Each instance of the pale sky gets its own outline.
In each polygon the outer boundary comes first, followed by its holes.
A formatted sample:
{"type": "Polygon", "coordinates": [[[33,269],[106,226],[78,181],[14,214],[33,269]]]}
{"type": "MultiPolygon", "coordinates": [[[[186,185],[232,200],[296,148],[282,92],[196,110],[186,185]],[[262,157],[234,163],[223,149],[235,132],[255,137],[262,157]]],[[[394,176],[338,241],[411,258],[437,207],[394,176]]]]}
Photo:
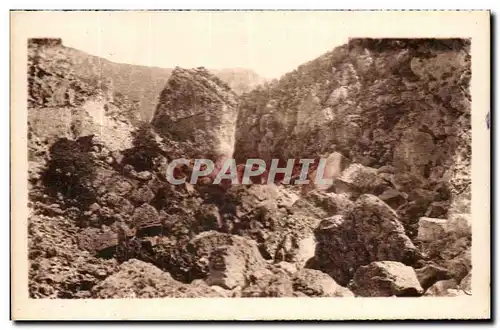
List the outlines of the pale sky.
{"type": "Polygon", "coordinates": [[[322,12],[31,12],[23,18],[23,24],[28,24],[36,18],[37,22],[33,37],[61,37],[65,45],[117,62],[171,68],[176,66],[189,67],[203,66],[213,69],[244,67],[251,69],[265,78],[276,78],[346,42],[348,37],[346,29],[342,29],[343,24],[334,13],[322,12]]]}

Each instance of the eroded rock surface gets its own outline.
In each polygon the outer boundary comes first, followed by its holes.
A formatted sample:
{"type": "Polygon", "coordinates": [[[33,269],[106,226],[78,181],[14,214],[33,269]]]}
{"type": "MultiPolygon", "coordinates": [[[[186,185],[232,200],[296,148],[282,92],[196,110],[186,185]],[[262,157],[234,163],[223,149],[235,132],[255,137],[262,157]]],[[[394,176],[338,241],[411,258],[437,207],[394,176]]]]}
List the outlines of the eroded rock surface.
{"type": "Polygon", "coordinates": [[[233,153],[235,134],[235,126],[237,114],[237,102],[235,93],[221,80],[204,69],[197,69],[189,70],[176,68],[172,73],[165,88],[160,95],[159,102],[152,121],[153,124],[162,135],[183,141],[192,141],[195,152],[191,157],[213,154],[220,156],[230,157],[233,153]]]}
{"type": "MultiPolygon", "coordinates": [[[[149,76],[151,81],[126,95],[122,94],[130,84],[119,79],[108,63],[62,46],[59,42],[31,43],[29,49],[28,106],[29,214],[29,290],[31,298],[258,297],[453,296],[471,293],[471,247],[470,168],[471,144],[468,41],[446,40],[429,44],[429,40],[394,40],[354,39],[279,79],[238,97],[227,85],[204,69],[176,69],[163,78],[158,92],[152,124],[138,122],[138,113],[152,110],[138,108],[145,100],[134,100],[134,95],[152,95],[143,89],[158,83],[156,75],[149,76]],[[218,161],[234,156],[241,171],[247,158],[278,159],[298,158],[327,159],[325,175],[333,183],[296,186],[262,180],[252,185],[212,185],[210,176],[196,184],[171,185],[166,179],[166,168],[171,159],[203,156],[218,161]],[[97,73],[100,69],[109,72],[109,82],[97,73]]],[[[179,169],[180,175],[191,175],[192,164],[179,169]]],[[[307,177],[313,179],[318,169],[312,169],[307,177]]]]}
{"type": "Polygon", "coordinates": [[[118,272],[108,277],[92,289],[92,298],[157,298],[161,297],[192,298],[201,296],[208,297],[223,297],[224,295],[218,291],[211,288],[207,285],[202,284],[188,286],[174,280],[169,274],[150,264],[138,260],[132,259],[120,265],[118,272]]]}
{"type": "Polygon", "coordinates": [[[345,216],[339,215],[323,220],[315,230],[315,235],[317,243],[314,261],[311,267],[321,270],[330,275],[341,285],[346,285],[360,266],[366,265],[374,261],[382,261],[389,260],[402,262],[406,264],[411,265],[421,257],[418,250],[406,235],[397,215],[389,206],[373,195],[362,195],[356,202],[350,214],[345,216]]]}
{"type": "Polygon", "coordinates": [[[299,291],[308,296],[317,297],[350,297],[355,296],[348,289],[339,285],[329,276],[321,271],[310,269],[302,269],[293,276],[293,284],[294,290],[299,291]]]}

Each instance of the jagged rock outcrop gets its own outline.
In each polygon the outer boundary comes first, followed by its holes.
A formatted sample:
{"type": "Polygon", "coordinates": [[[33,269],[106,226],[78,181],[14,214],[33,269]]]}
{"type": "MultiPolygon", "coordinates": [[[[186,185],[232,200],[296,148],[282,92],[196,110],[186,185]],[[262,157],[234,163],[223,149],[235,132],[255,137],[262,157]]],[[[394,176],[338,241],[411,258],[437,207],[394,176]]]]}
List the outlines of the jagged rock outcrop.
{"type": "MultiPolygon", "coordinates": [[[[80,79],[72,81],[70,85],[79,86],[80,83],[96,81],[96,77],[107,77],[107,85],[112,85],[114,92],[114,102],[120,110],[125,106],[132,108],[140,120],[150,121],[154,114],[159,96],[172,73],[172,69],[111,62],[103,58],[91,55],[79,50],[64,46],[63,40],[56,38],[33,38],[28,41],[29,48],[46,48],[45,51],[57,49],[65,54],[64,58],[60,58],[61,62],[68,62],[66,68],[70,69],[75,72],[80,79]]],[[[232,88],[238,95],[247,92],[265,81],[254,72],[246,69],[230,68],[216,70],[209,70],[232,88]]],[[[78,88],[74,92],[69,90],[67,98],[71,99],[75,98],[76,103],[82,97],[75,94],[86,90],[78,88]]],[[[65,94],[58,93],[59,97],[65,94]]]]}
{"type": "Polygon", "coordinates": [[[200,156],[231,157],[233,152],[235,135],[237,108],[237,102],[236,95],[226,84],[203,68],[191,70],[176,68],[172,73],[165,88],[160,95],[159,102],[152,121],[158,132],[164,136],[181,141],[189,141],[193,143],[194,153],[191,157],[200,156]]]}
{"type": "MultiPolygon", "coordinates": [[[[88,79],[87,75],[81,73],[77,58],[72,56],[73,51],[57,43],[50,43],[28,42],[28,157],[30,172],[30,183],[34,184],[40,179],[41,172],[49,156],[49,148],[56,142],[63,139],[86,141],[90,139],[94,139],[94,150],[86,150],[94,152],[96,156],[104,160],[111,157],[113,151],[126,148],[132,144],[132,132],[135,128],[133,123],[137,120],[136,111],[130,104],[117,103],[114,97],[115,92],[111,83],[100,78],[99,74],[95,73],[94,79],[88,79]]],[[[95,68],[90,66],[89,71],[95,72],[95,68]]]]}

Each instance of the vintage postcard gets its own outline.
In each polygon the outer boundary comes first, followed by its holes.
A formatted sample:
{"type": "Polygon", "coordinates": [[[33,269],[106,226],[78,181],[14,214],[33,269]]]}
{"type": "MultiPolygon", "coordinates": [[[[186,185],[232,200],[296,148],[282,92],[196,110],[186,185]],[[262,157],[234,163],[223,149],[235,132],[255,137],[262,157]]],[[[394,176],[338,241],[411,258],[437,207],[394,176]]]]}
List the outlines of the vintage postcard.
{"type": "Polygon", "coordinates": [[[12,318],[16,320],[298,320],[490,319],[490,12],[479,11],[11,11],[12,318]]]}

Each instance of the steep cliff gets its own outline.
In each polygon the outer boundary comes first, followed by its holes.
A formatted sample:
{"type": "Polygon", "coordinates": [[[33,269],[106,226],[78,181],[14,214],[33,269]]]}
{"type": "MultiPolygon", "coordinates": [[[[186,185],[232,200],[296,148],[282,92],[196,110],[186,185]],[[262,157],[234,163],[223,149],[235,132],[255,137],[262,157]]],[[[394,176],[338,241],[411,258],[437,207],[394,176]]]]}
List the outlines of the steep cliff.
{"type": "Polygon", "coordinates": [[[253,157],[289,159],[288,158],[309,158],[338,151],[355,162],[376,168],[388,165],[395,167],[396,173],[415,177],[414,188],[430,182],[447,182],[458,200],[463,193],[466,200],[469,196],[467,190],[470,185],[470,102],[469,83],[471,75],[470,66],[469,41],[460,39],[351,39],[349,43],[338,47],[333,50],[285,75],[277,82],[263,86],[241,97],[236,133],[235,157],[241,161],[253,157]]]}
{"type": "Polygon", "coordinates": [[[64,138],[74,140],[87,137],[92,137],[105,145],[108,150],[115,151],[131,147],[132,143],[132,133],[135,129],[135,125],[139,122],[136,104],[128,101],[115,92],[111,83],[95,72],[96,68],[88,67],[89,72],[81,76],[80,62],[73,55],[73,51],[50,39],[31,39],[28,46],[28,150],[30,169],[34,179],[38,176],[40,167],[47,161],[50,147],[57,141],[64,138]],[[89,73],[93,71],[95,75],[90,78],[89,73]]]}

